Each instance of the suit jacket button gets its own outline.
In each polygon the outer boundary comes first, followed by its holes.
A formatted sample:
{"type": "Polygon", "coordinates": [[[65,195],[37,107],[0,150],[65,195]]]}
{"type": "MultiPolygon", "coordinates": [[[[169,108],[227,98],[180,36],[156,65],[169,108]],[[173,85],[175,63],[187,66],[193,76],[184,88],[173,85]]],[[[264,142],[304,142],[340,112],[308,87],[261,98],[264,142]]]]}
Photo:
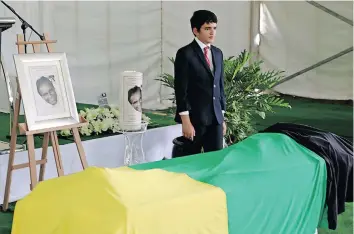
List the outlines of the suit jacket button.
{"type": "Polygon", "coordinates": [[[214,89],[216,86],[217,85],[214,85],[214,89]]]}
{"type": "Polygon", "coordinates": [[[215,100],[215,97],[212,98],[215,100]]]}

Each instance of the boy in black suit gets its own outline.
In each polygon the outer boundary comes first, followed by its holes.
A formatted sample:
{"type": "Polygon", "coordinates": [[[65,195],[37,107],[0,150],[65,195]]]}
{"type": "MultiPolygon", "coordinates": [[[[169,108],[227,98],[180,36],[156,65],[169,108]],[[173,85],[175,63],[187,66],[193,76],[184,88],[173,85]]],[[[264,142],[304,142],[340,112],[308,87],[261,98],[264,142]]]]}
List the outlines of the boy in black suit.
{"type": "Polygon", "coordinates": [[[220,49],[212,45],[215,39],[217,24],[217,18],[215,14],[206,10],[200,10],[195,12],[190,20],[191,26],[195,39],[189,44],[181,48],[177,52],[175,62],[175,90],[177,110],[175,121],[182,124],[183,136],[193,141],[194,148],[194,153],[200,153],[202,147],[205,152],[219,150],[223,148],[223,136],[226,132],[226,125],[224,121],[224,112],[226,108],[226,103],[224,91],[224,80],[223,75],[224,71],[223,64],[223,54],[220,49]]]}

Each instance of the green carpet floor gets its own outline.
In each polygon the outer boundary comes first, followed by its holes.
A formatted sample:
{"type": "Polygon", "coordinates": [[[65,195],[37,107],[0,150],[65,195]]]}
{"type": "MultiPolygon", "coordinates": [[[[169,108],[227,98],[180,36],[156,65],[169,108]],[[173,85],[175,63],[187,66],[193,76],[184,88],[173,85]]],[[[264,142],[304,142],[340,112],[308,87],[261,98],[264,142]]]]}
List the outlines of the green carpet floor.
{"type": "MultiPolygon", "coordinates": [[[[352,105],[333,103],[328,103],[320,101],[289,97],[285,97],[292,106],[292,109],[275,108],[275,113],[268,114],[267,118],[265,120],[255,116],[254,123],[258,131],[261,130],[269,126],[278,122],[287,122],[304,124],[335,133],[348,139],[353,141],[353,109],[352,105]]],[[[349,234],[353,233],[353,204],[351,203],[346,204],[346,211],[338,217],[338,227],[336,231],[319,229],[319,234],[349,234]]],[[[150,128],[172,125],[174,123],[172,115],[166,114],[168,112],[161,111],[157,112],[150,112],[146,113],[153,121],[150,128]]],[[[14,204],[12,204],[8,212],[2,213],[0,211],[0,234],[10,234],[14,208],[14,204]]],[[[8,141],[10,140],[5,136],[9,134],[9,126],[6,124],[9,123],[9,114],[0,113],[0,141],[8,141]]],[[[68,139],[60,139],[60,144],[72,143],[72,140],[68,139]]],[[[36,138],[35,142],[36,148],[41,146],[41,138],[36,138]]],[[[78,104],[78,110],[92,106],[90,105],[78,104]]],[[[82,140],[86,140],[100,137],[102,136],[95,136],[91,137],[83,137],[82,140]]],[[[19,143],[24,140],[20,138],[19,143]]]]}
{"type": "Polygon", "coordinates": [[[286,95],[285,100],[290,103],[292,107],[291,109],[279,108],[275,108],[275,113],[268,114],[267,118],[263,120],[259,117],[254,120],[258,131],[278,122],[287,122],[291,123],[304,124],[327,131],[329,131],[352,140],[353,138],[353,106],[348,104],[342,104],[299,98],[295,98],[287,96],[286,95]]]}

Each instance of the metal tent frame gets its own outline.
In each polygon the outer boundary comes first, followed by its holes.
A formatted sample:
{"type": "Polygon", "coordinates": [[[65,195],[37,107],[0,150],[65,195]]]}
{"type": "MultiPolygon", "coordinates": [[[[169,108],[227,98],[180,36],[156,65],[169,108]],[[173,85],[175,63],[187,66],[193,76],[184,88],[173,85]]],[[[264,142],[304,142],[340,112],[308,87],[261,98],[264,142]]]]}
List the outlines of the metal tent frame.
{"type": "MultiPolygon", "coordinates": [[[[320,61],[295,73],[286,77],[274,85],[273,88],[296,77],[307,72],[323,65],[329,62],[349,53],[353,51],[353,46],[339,52],[338,53],[320,61]]],[[[352,26],[353,26],[353,21],[333,11],[318,3],[314,1],[306,1],[306,2],[319,9],[346,23],[352,26]]]]}

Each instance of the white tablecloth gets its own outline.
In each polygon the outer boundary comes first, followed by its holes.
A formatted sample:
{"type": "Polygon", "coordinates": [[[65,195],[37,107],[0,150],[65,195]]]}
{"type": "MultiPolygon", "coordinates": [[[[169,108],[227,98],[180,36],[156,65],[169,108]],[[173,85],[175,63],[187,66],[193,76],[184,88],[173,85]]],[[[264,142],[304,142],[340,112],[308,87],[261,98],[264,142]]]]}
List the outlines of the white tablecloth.
{"type": "MultiPolygon", "coordinates": [[[[117,135],[82,142],[86,155],[89,166],[110,167],[119,167],[123,165],[124,160],[124,151],[125,147],[123,135],[117,135]]],[[[173,145],[173,139],[181,135],[181,125],[174,125],[172,126],[164,127],[148,130],[144,136],[143,147],[145,154],[146,160],[150,162],[160,160],[164,158],[171,158],[171,154],[173,145]]],[[[29,172],[29,168],[12,171],[13,173],[10,196],[10,202],[15,201],[22,198],[30,192],[29,183],[30,185],[29,172]]],[[[60,146],[63,165],[65,174],[73,173],[82,170],[77,150],[76,145],[73,143],[60,146]]],[[[3,199],[6,180],[8,161],[8,154],[0,155],[0,180],[1,184],[0,191],[0,203],[3,204],[3,199]]],[[[45,179],[57,177],[57,173],[52,148],[48,148],[48,162],[46,166],[45,179]]],[[[25,163],[28,162],[28,155],[26,151],[16,153],[15,160],[15,164],[25,163]]],[[[41,157],[41,149],[36,149],[36,158],[38,161],[41,157]]],[[[37,167],[37,173],[39,176],[39,164],[37,167]]]]}

